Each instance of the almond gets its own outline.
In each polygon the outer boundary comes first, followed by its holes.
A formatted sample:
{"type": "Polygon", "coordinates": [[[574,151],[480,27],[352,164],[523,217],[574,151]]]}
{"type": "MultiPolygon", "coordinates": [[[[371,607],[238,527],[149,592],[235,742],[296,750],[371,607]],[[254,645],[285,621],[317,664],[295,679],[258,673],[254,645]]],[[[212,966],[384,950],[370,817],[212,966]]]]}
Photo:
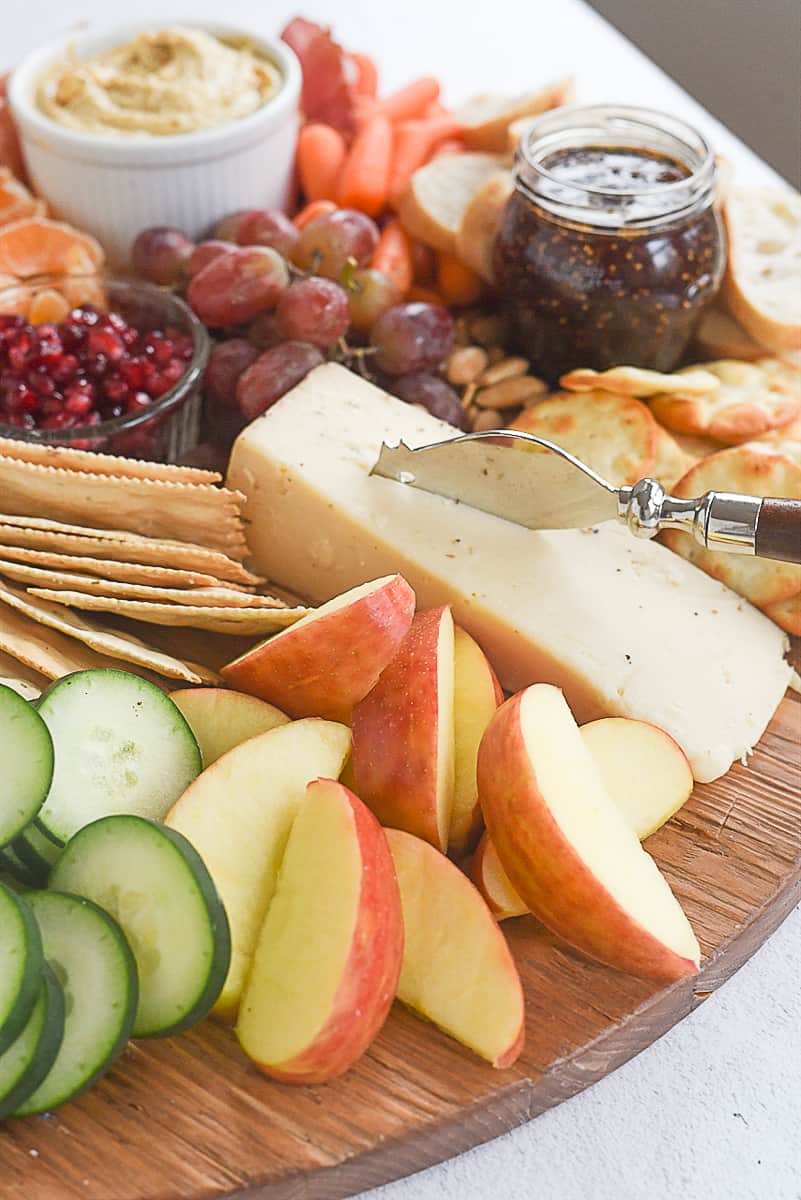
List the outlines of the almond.
{"type": "Polygon", "coordinates": [[[469,345],[455,349],[447,360],[446,377],[451,384],[457,385],[465,385],[473,382],[484,372],[488,364],[488,357],[486,353],[481,347],[469,345]]]}
{"type": "Polygon", "coordinates": [[[519,376],[505,379],[488,387],[484,387],[475,395],[475,403],[484,409],[491,408],[502,410],[521,406],[535,398],[541,398],[547,391],[547,387],[542,380],[531,376],[519,376]]]}
{"type": "Polygon", "coordinates": [[[472,429],[477,432],[504,428],[505,423],[502,413],[496,409],[486,408],[478,411],[476,416],[472,422],[472,429]]]}
{"type": "Polygon", "coordinates": [[[479,382],[483,386],[490,386],[503,380],[525,375],[529,369],[529,362],[521,357],[510,356],[502,359],[489,367],[484,371],[479,382]]]}

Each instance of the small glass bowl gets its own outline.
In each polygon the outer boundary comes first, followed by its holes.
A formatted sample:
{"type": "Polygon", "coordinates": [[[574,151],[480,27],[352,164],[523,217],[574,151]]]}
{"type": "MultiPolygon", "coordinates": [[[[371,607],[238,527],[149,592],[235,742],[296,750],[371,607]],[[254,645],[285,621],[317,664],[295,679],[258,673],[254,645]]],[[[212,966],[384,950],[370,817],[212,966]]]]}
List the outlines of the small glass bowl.
{"type": "Polygon", "coordinates": [[[63,291],[77,305],[76,296],[82,293],[95,304],[99,296],[105,295],[105,308],[119,314],[142,333],[173,327],[192,338],[193,353],[180,380],[166,393],[141,410],[92,425],[65,429],[25,429],[0,422],[0,437],[17,439],[43,445],[62,446],[160,462],[176,462],[194,448],[199,440],[202,406],[201,384],[211,343],[206,329],[185,302],[175,295],[154,285],[140,281],[113,278],[64,276],[36,278],[0,293],[0,312],[14,312],[23,296],[27,306],[38,293],[63,291]]]}

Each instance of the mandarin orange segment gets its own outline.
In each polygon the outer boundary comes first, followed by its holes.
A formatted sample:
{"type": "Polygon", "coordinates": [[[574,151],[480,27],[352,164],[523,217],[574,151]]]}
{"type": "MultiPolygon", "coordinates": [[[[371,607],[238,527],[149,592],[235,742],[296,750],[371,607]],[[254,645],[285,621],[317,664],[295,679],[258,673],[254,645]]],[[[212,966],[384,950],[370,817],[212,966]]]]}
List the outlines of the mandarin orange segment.
{"type": "Polygon", "coordinates": [[[0,226],[30,217],[41,217],[45,215],[46,207],[43,201],[36,198],[22,182],[16,178],[8,167],[0,166],[0,226]]]}
{"type": "Polygon", "coordinates": [[[93,237],[66,224],[42,217],[35,217],[0,226],[0,274],[10,274],[22,278],[44,275],[78,274],[91,275],[96,272],[104,257],[102,247],[93,237]]]}
{"type": "Polygon", "coordinates": [[[40,324],[44,322],[59,322],[65,320],[71,307],[64,295],[54,288],[47,288],[36,292],[31,299],[28,314],[28,320],[33,324],[40,324]]]}

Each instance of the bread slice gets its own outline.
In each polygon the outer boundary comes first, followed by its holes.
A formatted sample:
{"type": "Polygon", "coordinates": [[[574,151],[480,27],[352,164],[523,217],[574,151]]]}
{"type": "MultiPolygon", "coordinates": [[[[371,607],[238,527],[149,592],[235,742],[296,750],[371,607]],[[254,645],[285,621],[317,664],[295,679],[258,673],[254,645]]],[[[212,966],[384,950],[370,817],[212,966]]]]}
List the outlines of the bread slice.
{"type": "Polygon", "coordinates": [[[494,93],[485,93],[475,96],[455,111],[453,115],[464,127],[463,138],[468,149],[489,152],[503,153],[507,150],[509,142],[509,126],[522,117],[532,117],[551,109],[574,102],[575,96],[574,81],[570,78],[565,78],[535,92],[528,92],[512,96],[494,93]]]}
{"type": "Polygon", "coordinates": [[[751,337],[777,354],[801,349],[801,195],[788,188],[763,188],[759,189],[733,189],[726,198],[724,213],[729,241],[729,262],[723,285],[723,294],[729,311],[751,337]]]}
{"type": "Polygon", "coordinates": [[[475,271],[483,279],[490,284],[494,283],[493,251],[496,238],[506,204],[514,188],[513,175],[508,169],[491,174],[470,200],[464,212],[457,236],[457,255],[460,260],[475,271]]]}
{"type": "Polygon", "coordinates": [[[503,165],[503,159],[496,155],[472,153],[446,155],[438,158],[415,172],[398,204],[398,212],[401,222],[408,233],[438,250],[458,256],[457,239],[466,209],[475,195],[491,176],[495,175],[503,165]]]}

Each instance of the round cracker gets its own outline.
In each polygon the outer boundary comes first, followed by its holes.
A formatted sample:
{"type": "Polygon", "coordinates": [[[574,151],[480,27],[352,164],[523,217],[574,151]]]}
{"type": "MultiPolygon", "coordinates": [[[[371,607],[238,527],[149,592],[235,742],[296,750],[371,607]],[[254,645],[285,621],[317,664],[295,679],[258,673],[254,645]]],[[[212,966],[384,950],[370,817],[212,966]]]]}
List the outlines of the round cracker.
{"type": "Polygon", "coordinates": [[[746,444],[759,451],[782,454],[801,468],[801,415],[786,425],[746,444]]]}
{"type": "Polygon", "coordinates": [[[649,474],[655,464],[658,428],[645,405],[637,399],[599,390],[580,394],[567,392],[554,394],[520,413],[510,427],[534,434],[561,446],[615,486],[630,485],[649,474]]]}
{"type": "Polygon", "coordinates": [[[654,463],[650,474],[659,481],[666,490],[670,491],[689,469],[697,458],[690,453],[686,451],[672,435],[661,426],[657,426],[656,454],[654,463]]]}
{"type": "MultiPolygon", "coordinates": [[[[684,498],[700,497],[710,490],[795,499],[801,499],[801,469],[784,456],[741,446],[721,451],[697,462],[674,488],[674,495],[684,498]]],[[[801,590],[801,565],[706,549],[693,540],[690,535],[677,530],[668,530],[663,535],[664,542],[672,549],[759,607],[781,603],[801,590]]]]}
{"type": "Polygon", "coordinates": [[[677,374],[665,374],[652,370],[629,366],[618,366],[600,372],[589,368],[578,368],[560,377],[560,385],[569,391],[586,392],[598,390],[642,398],[646,398],[680,388],[684,395],[704,395],[717,389],[721,383],[715,375],[703,368],[690,367],[677,374]]]}
{"type": "Polygon", "coordinates": [[[727,445],[737,445],[785,425],[801,412],[801,386],[797,372],[779,359],[761,359],[751,363],[734,360],[723,360],[705,364],[705,369],[718,377],[720,385],[716,391],[701,395],[692,395],[679,387],[651,399],[651,410],[656,419],[673,432],[704,435],[727,445]]]}

